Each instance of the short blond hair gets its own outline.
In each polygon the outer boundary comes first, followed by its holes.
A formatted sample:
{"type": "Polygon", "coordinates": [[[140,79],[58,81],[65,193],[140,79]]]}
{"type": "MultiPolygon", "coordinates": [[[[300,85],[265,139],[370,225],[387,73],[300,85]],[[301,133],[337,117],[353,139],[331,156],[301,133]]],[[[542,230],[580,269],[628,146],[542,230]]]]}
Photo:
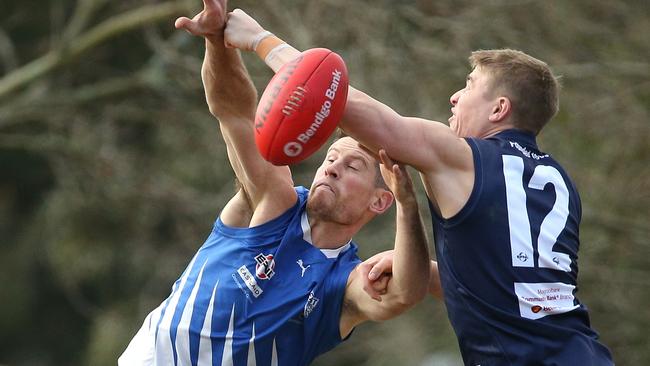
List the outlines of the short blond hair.
{"type": "Polygon", "coordinates": [[[520,51],[509,49],[500,49],[498,50],[480,50],[472,52],[469,61],[473,68],[479,67],[490,75],[493,90],[498,93],[502,93],[511,100],[513,112],[513,122],[516,128],[528,131],[537,135],[541,130],[557,113],[559,109],[559,81],[546,63],[520,51]]]}

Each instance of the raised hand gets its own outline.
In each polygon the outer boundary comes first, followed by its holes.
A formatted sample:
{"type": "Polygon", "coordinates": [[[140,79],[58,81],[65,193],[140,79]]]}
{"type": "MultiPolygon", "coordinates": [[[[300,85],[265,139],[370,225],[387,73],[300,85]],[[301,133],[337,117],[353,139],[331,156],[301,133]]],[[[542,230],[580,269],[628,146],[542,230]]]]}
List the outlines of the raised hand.
{"type": "Polygon", "coordinates": [[[242,10],[240,9],[236,9],[229,13],[224,35],[226,44],[229,47],[237,48],[243,50],[250,51],[254,51],[255,45],[257,43],[265,36],[271,34],[264,30],[260,24],[242,10]]]}
{"type": "Polygon", "coordinates": [[[203,0],[204,9],[191,19],[184,17],[179,17],[175,22],[175,27],[178,29],[183,29],[193,35],[207,38],[222,37],[227,18],[227,0],[203,0]]]}
{"type": "Polygon", "coordinates": [[[386,183],[393,193],[397,202],[403,202],[406,200],[415,199],[415,194],[411,178],[405,166],[394,162],[382,148],[379,152],[379,156],[381,163],[381,173],[386,183]]]}

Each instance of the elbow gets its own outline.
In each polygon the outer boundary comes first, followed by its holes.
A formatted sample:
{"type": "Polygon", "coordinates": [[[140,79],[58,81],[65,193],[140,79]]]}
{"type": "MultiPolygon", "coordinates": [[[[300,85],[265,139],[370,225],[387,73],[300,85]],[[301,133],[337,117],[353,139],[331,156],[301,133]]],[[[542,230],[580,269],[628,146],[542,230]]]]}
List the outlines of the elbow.
{"type": "Polygon", "coordinates": [[[400,297],[399,302],[404,306],[409,308],[412,307],[423,300],[427,295],[428,291],[428,287],[424,284],[413,288],[409,291],[406,292],[400,297]]]}
{"type": "Polygon", "coordinates": [[[223,113],[221,109],[220,107],[219,109],[218,103],[212,103],[208,101],[208,108],[211,115],[218,119],[223,113]]]}
{"type": "Polygon", "coordinates": [[[430,275],[424,267],[417,277],[401,278],[399,282],[396,281],[396,284],[400,284],[395,288],[396,290],[395,295],[396,301],[405,306],[412,306],[423,300],[429,292],[431,279],[430,275]]]}
{"type": "Polygon", "coordinates": [[[398,297],[394,297],[390,299],[386,298],[382,299],[383,305],[381,310],[373,314],[370,318],[370,320],[378,322],[382,322],[396,317],[410,309],[418,303],[422,298],[417,299],[416,297],[412,296],[404,297],[400,296],[398,297]]]}
{"type": "Polygon", "coordinates": [[[425,298],[427,293],[427,287],[417,286],[423,288],[398,292],[393,292],[389,291],[386,295],[382,296],[378,306],[371,311],[367,313],[368,320],[379,322],[389,320],[396,317],[410,309],[425,298]]]}
{"type": "Polygon", "coordinates": [[[386,320],[394,317],[410,309],[420,302],[426,297],[427,293],[427,288],[422,286],[417,286],[419,287],[395,295],[395,296],[390,302],[389,310],[382,314],[385,318],[381,320],[386,320]]]}

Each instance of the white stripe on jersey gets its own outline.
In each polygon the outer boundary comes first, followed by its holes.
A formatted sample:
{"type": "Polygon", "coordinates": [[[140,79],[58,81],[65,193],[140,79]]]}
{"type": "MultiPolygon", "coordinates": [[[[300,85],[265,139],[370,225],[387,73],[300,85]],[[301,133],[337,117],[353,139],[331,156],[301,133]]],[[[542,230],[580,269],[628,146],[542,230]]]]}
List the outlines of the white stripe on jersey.
{"type": "Polygon", "coordinates": [[[174,365],[173,352],[169,330],[171,326],[172,319],[180,297],[196,258],[195,256],[181,279],[179,286],[173,293],[168,305],[165,310],[163,317],[156,331],[156,348],[154,364],[167,365],[174,365]]]}
{"type": "Polygon", "coordinates": [[[177,327],[176,343],[177,355],[177,366],[192,366],[191,363],[189,339],[189,331],[191,318],[193,313],[196,296],[200,286],[203,272],[208,261],[206,260],[203,264],[188,300],[184,308],[181,319],[177,327]]]}
{"type": "Polygon", "coordinates": [[[233,359],[232,355],[233,345],[234,321],[235,304],[233,304],[227,333],[225,337],[225,341],[223,353],[221,366],[233,366],[233,359]]]}
{"type": "Polygon", "coordinates": [[[247,366],[256,366],[255,347],[254,343],[255,337],[255,323],[253,323],[252,332],[251,339],[250,337],[249,344],[248,355],[247,366]]]}
{"type": "Polygon", "coordinates": [[[218,280],[213,290],[202,329],[199,347],[199,354],[197,366],[212,366],[212,360],[211,323],[213,311],[213,303],[214,305],[216,291],[219,284],[218,280]]]}
{"type": "Polygon", "coordinates": [[[274,337],[273,344],[272,355],[271,366],[278,366],[278,362],[277,349],[275,338],[274,337]]]}

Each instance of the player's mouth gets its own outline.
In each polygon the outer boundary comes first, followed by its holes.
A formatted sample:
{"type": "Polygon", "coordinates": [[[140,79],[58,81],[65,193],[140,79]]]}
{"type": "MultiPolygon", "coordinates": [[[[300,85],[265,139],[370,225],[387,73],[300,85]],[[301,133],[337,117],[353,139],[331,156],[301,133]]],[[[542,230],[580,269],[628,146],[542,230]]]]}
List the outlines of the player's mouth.
{"type": "Polygon", "coordinates": [[[314,187],[314,190],[316,190],[320,188],[327,190],[328,190],[333,193],[334,193],[334,189],[328,184],[323,182],[319,182],[321,183],[317,183],[314,187]]]}

